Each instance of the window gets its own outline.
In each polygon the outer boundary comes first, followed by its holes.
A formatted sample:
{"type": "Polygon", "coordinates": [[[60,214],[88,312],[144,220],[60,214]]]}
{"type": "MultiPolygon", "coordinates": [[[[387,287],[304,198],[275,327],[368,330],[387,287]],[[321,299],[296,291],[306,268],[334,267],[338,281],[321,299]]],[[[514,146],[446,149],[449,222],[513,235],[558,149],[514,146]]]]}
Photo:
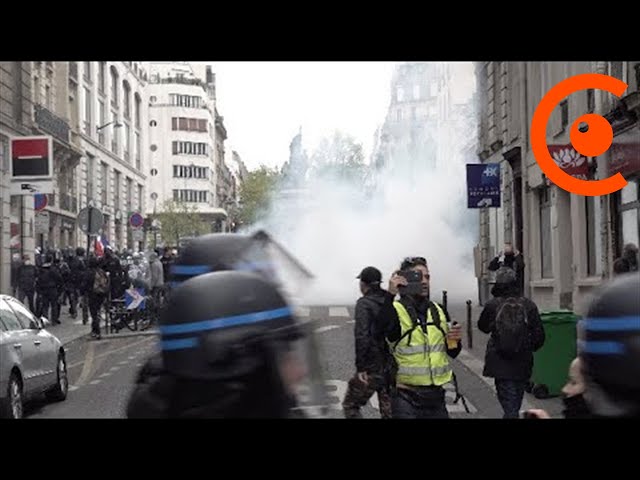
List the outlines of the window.
{"type": "Polygon", "coordinates": [[[396,97],[397,102],[402,102],[404,99],[404,92],[403,88],[399,86],[398,88],[397,86],[396,97]]]}
{"type": "Polygon", "coordinates": [[[178,130],[178,118],[176,117],[172,117],[172,130],[174,131],[178,130]]]}
{"type": "Polygon", "coordinates": [[[157,125],[157,121],[153,120],[151,120],[149,124],[150,124],[150,127],[156,127],[157,125]]]}
{"type": "Polygon", "coordinates": [[[143,211],[143,185],[139,184],[137,186],[137,201],[138,211],[141,212],[143,211]]]}
{"type": "Polygon", "coordinates": [[[178,129],[180,130],[187,131],[188,129],[188,119],[186,118],[179,118],[178,123],[178,129]]]}
{"type": "MultiPolygon", "coordinates": [[[[118,128],[113,127],[112,129],[111,127],[112,144],[112,148],[111,149],[113,153],[117,155],[119,152],[119,133],[120,129],[118,128]]],[[[116,112],[112,111],[112,117],[111,121],[114,123],[111,125],[115,125],[117,121],[117,116],[116,112]]]]}
{"type": "Polygon", "coordinates": [[[207,132],[207,120],[205,119],[199,119],[198,122],[198,131],[203,132],[207,132]]]}
{"type": "Polygon", "coordinates": [[[619,217],[619,248],[616,256],[620,256],[622,248],[629,243],[634,243],[637,247],[640,243],[640,179],[628,179],[628,183],[620,192],[618,205],[619,217]]]}
{"type": "Polygon", "coordinates": [[[420,85],[414,85],[413,90],[413,96],[414,100],[419,100],[420,98],[420,85]]]}
{"type": "Polygon", "coordinates": [[[98,89],[100,94],[104,95],[105,90],[106,92],[106,87],[105,83],[106,79],[106,62],[99,62],[98,75],[98,89]]]}
{"type": "Polygon", "coordinates": [[[23,305],[18,302],[13,300],[9,300],[8,302],[11,308],[15,314],[19,322],[24,329],[38,329],[37,324],[34,317],[23,305]]]}
{"type": "Polygon", "coordinates": [[[116,209],[120,209],[120,203],[121,183],[121,173],[117,171],[114,171],[114,208],[116,209]]]}
{"type": "MultiPolygon", "coordinates": [[[[106,113],[104,100],[100,99],[98,103],[99,105],[99,126],[102,126],[106,124],[106,113]]],[[[104,146],[106,142],[104,129],[98,130],[98,139],[100,144],[104,146]]]]}
{"type": "Polygon", "coordinates": [[[553,278],[551,231],[551,209],[550,188],[546,187],[539,190],[539,208],[541,260],[541,278],[553,278]]]}
{"type": "Polygon", "coordinates": [[[560,102],[561,112],[561,128],[564,130],[568,124],[568,104],[567,100],[564,100],[560,102]]]}
{"type": "Polygon", "coordinates": [[[133,182],[131,178],[127,178],[126,181],[126,208],[127,212],[131,212],[132,210],[133,194],[133,182]]]}
{"type": "Polygon", "coordinates": [[[8,305],[5,301],[0,299],[0,320],[4,327],[8,331],[13,331],[22,330],[23,328],[16,315],[8,305]]]}
{"type": "Polygon", "coordinates": [[[596,251],[596,237],[599,231],[599,226],[596,217],[596,203],[600,198],[590,196],[585,197],[586,231],[586,239],[587,247],[586,251],[587,257],[587,276],[595,276],[597,273],[597,265],[599,258],[599,256],[596,251]]]}
{"type": "Polygon", "coordinates": [[[85,87],[84,90],[85,113],[84,124],[85,133],[87,136],[91,136],[91,113],[92,115],[91,108],[91,97],[90,90],[85,87]]]}
{"type": "Polygon", "coordinates": [[[128,123],[125,123],[124,128],[124,158],[126,161],[130,161],[131,141],[131,131],[130,127],[128,123]]]}
{"type": "Polygon", "coordinates": [[[627,62],[621,62],[618,61],[614,62],[610,62],[609,67],[609,71],[610,71],[609,75],[625,82],[626,82],[626,74],[625,70],[626,65],[624,64],[627,62]]]}
{"type": "Polygon", "coordinates": [[[138,93],[136,93],[135,96],[135,125],[139,130],[141,123],[140,119],[141,117],[141,111],[140,113],[141,105],[141,99],[138,93]]]}
{"type": "Polygon", "coordinates": [[[189,108],[200,108],[202,104],[200,96],[194,96],[174,94],[170,94],[170,101],[171,105],[189,108]]]}
{"type": "Polygon", "coordinates": [[[90,82],[91,80],[91,62],[83,62],[84,78],[85,80],[90,82]]]}
{"type": "Polygon", "coordinates": [[[206,143],[198,142],[176,141],[172,141],[172,151],[173,155],[208,155],[208,146],[206,143]]]}
{"type": "Polygon", "coordinates": [[[118,108],[118,94],[119,80],[117,71],[112,65],[111,70],[111,103],[113,107],[118,108]]]}
{"type": "Polygon", "coordinates": [[[588,113],[593,113],[595,110],[595,102],[594,89],[587,89],[587,107],[588,113]]]}
{"type": "Polygon", "coordinates": [[[95,174],[95,158],[89,154],[87,157],[87,171],[86,176],[87,194],[86,192],[87,197],[87,201],[93,199],[94,193],[94,187],[93,182],[95,174]]]}
{"type": "Polygon", "coordinates": [[[135,164],[137,169],[141,171],[141,139],[140,135],[137,131],[135,134],[135,164]]]}
{"type": "Polygon", "coordinates": [[[127,119],[131,118],[131,89],[128,82],[124,80],[123,85],[123,99],[124,115],[127,119]]]}
{"type": "Polygon", "coordinates": [[[51,89],[50,85],[46,85],[45,88],[45,106],[50,109],[53,109],[53,104],[51,94],[51,89]]]}
{"type": "Polygon", "coordinates": [[[34,83],[34,87],[33,85],[34,91],[34,100],[36,104],[42,103],[41,102],[41,97],[40,84],[39,77],[35,76],[33,81],[34,83]]]}
{"type": "Polygon", "coordinates": [[[107,163],[103,162],[101,164],[101,201],[104,207],[107,203],[108,179],[108,167],[107,163]]]}
{"type": "Polygon", "coordinates": [[[189,203],[208,203],[208,196],[209,192],[205,190],[173,190],[173,197],[174,201],[186,202],[189,203]]]}
{"type": "Polygon", "coordinates": [[[188,119],[189,124],[188,129],[190,131],[197,131],[198,129],[198,119],[197,119],[192,118],[188,119]]]}

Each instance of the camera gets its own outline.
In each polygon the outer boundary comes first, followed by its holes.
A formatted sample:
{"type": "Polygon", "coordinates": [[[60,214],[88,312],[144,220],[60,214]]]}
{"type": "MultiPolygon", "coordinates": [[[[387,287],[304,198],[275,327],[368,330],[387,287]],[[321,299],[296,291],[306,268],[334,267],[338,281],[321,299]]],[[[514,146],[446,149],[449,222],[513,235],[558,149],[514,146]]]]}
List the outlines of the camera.
{"type": "Polygon", "coordinates": [[[410,270],[398,271],[398,274],[402,276],[406,279],[408,284],[405,286],[400,286],[398,290],[401,294],[410,295],[415,295],[420,294],[422,290],[422,286],[421,282],[423,277],[422,273],[420,271],[410,270]]]}

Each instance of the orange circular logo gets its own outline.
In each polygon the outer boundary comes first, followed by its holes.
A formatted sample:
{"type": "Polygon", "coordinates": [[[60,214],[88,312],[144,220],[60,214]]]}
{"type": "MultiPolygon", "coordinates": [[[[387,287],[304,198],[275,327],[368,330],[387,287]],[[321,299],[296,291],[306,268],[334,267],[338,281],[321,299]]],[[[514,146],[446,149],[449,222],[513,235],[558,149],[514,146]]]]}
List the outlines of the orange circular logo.
{"type": "MultiPolygon", "coordinates": [[[[581,74],[566,79],[557,84],[543,97],[534,113],[531,126],[531,145],[534,156],[545,175],[557,186],[571,193],[586,196],[595,196],[606,195],[620,190],[628,184],[620,173],[601,180],[583,180],[575,178],[564,171],[559,167],[550,155],[546,141],[546,127],[553,110],[564,98],[577,91],[595,88],[607,91],[620,97],[629,85],[611,76],[600,74],[581,74]]],[[[605,118],[597,114],[587,114],[579,117],[572,125],[570,131],[571,142],[576,151],[587,157],[594,157],[602,154],[608,150],[613,140],[613,133],[611,125],[605,118]],[[584,131],[580,128],[580,124],[587,124],[588,130],[584,131]]]]}

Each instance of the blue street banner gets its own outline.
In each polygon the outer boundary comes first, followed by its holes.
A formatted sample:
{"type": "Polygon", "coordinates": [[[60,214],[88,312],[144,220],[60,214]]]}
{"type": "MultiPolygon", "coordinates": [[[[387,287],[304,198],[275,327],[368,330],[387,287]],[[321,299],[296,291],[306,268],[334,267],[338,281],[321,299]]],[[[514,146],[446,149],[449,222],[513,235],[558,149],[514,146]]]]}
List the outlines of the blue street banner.
{"type": "Polygon", "coordinates": [[[495,163],[489,164],[467,164],[467,182],[468,208],[472,208],[501,207],[500,171],[500,164],[495,163]]]}

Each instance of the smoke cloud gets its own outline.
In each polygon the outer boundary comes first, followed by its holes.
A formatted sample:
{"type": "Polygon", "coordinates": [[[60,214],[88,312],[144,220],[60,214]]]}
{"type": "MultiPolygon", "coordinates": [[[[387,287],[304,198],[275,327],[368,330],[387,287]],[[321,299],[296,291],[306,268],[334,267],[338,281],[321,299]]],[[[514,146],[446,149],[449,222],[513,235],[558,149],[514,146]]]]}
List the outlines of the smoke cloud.
{"type": "Polygon", "coordinates": [[[431,296],[440,302],[442,290],[448,290],[449,304],[477,298],[477,282],[474,274],[473,251],[477,235],[477,214],[466,207],[466,177],[465,164],[475,162],[475,105],[470,99],[465,108],[457,109],[446,119],[439,119],[437,129],[433,134],[436,144],[424,158],[413,158],[408,154],[397,153],[384,167],[376,169],[368,164],[369,175],[366,184],[350,182],[337,177],[306,179],[298,190],[283,185],[274,195],[267,216],[254,229],[264,228],[297,257],[315,276],[301,300],[306,305],[352,305],[360,294],[356,277],[365,266],[373,265],[383,272],[383,288],[404,257],[423,256],[428,260],[431,276],[431,296]]]}

